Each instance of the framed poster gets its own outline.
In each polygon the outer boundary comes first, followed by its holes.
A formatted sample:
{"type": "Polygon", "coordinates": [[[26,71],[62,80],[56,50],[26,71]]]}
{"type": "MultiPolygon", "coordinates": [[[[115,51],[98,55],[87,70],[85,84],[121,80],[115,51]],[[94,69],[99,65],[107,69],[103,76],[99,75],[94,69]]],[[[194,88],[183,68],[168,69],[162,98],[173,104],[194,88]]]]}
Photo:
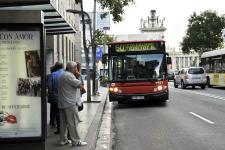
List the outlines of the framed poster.
{"type": "Polygon", "coordinates": [[[30,25],[22,24],[18,25],[12,24],[5,26],[0,24],[0,141],[19,140],[43,140],[45,133],[45,106],[44,73],[43,34],[43,28],[42,24],[28,24],[30,25]]]}
{"type": "Polygon", "coordinates": [[[39,57],[40,57],[38,53],[40,51],[36,50],[32,50],[28,51],[25,51],[25,59],[26,63],[27,75],[29,77],[36,77],[40,76],[40,62],[39,57]]]}

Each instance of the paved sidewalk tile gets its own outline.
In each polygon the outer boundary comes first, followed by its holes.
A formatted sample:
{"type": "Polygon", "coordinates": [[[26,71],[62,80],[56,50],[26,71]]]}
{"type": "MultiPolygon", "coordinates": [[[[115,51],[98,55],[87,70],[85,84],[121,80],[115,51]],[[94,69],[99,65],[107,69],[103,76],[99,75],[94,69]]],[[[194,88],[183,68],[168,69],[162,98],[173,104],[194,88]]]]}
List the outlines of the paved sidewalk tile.
{"type": "MultiPolygon", "coordinates": [[[[95,147],[97,139],[97,136],[99,132],[99,129],[103,115],[102,114],[104,110],[107,96],[107,88],[103,87],[99,87],[98,90],[100,94],[96,96],[92,96],[92,103],[89,103],[85,102],[84,105],[84,109],[80,112],[79,113],[80,119],[83,121],[79,124],[78,129],[78,131],[82,140],[84,140],[88,142],[88,146],[78,147],[72,147],[71,143],[70,145],[60,146],[59,143],[59,135],[55,135],[54,133],[56,130],[56,128],[51,128],[49,125],[49,119],[50,109],[49,102],[47,105],[47,125],[48,123],[47,130],[47,135],[46,142],[42,144],[41,149],[35,145],[38,145],[34,143],[26,144],[27,143],[22,143],[19,145],[5,145],[4,150],[28,149],[31,150],[33,149],[38,150],[43,150],[43,147],[45,147],[45,150],[93,150],[95,147]]],[[[85,98],[85,94],[84,97],[82,98],[85,98]]]]}
{"type": "MultiPolygon", "coordinates": [[[[86,140],[90,126],[93,124],[93,120],[95,120],[96,115],[101,115],[99,114],[95,114],[97,113],[101,103],[99,102],[105,101],[107,96],[107,88],[99,87],[100,96],[92,96],[93,103],[90,103],[84,102],[84,109],[80,112],[79,113],[80,118],[82,121],[83,122],[79,123],[78,128],[79,133],[82,140],[86,140]]],[[[46,150],[64,150],[85,149],[85,147],[73,147],[70,145],[60,146],[59,143],[59,135],[55,135],[54,132],[55,130],[56,132],[56,128],[52,128],[49,126],[48,125],[47,131],[46,150]]],[[[49,105],[48,107],[48,123],[49,121],[49,105]]],[[[85,98],[86,94],[85,96],[82,98],[85,98]]],[[[97,128],[96,130],[98,130],[97,128]]]]}

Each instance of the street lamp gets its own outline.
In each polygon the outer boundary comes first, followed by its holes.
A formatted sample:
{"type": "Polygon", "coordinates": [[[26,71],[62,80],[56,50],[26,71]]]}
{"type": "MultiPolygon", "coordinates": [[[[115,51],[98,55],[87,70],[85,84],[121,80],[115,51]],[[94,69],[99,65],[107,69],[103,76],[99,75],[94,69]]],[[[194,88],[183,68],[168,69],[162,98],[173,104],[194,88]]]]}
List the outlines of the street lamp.
{"type": "MultiPolygon", "coordinates": [[[[91,97],[90,82],[90,76],[89,61],[89,48],[87,48],[86,41],[85,30],[83,27],[84,32],[83,30],[83,37],[84,49],[86,62],[87,78],[87,101],[90,102],[91,102],[91,97]]],[[[90,24],[89,25],[90,35],[92,50],[93,52],[94,46],[93,38],[92,34],[92,30],[91,21],[89,14],[87,12],[83,11],[84,15],[87,16],[88,19],[87,22],[85,20],[82,19],[84,27],[86,23],[90,24]]],[[[76,14],[82,14],[82,11],[70,9],[69,9],[65,11],[76,14]]]]}

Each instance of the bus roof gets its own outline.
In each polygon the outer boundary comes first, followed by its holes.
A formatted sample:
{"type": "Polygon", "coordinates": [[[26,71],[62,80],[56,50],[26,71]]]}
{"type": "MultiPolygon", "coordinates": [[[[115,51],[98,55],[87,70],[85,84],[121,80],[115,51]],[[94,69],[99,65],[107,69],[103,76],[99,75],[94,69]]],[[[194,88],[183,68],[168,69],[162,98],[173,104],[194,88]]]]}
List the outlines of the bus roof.
{"type": "Polygon", "coordinates": [[[225,55],[225,48],[221,49],[211,51],[205,52],[204,52],[201,57],[201,58],[205,58],[210,57],[221,55],[225,55]]]}
{"type": "Polygon", "coordinates": [[[113,44],[121,44],[134,43],[138,43],[151,42],[166,42],[163,40],[143,40],[139,41],[117,41],[109,43],[108,44],[108,45],[113,44]]]}

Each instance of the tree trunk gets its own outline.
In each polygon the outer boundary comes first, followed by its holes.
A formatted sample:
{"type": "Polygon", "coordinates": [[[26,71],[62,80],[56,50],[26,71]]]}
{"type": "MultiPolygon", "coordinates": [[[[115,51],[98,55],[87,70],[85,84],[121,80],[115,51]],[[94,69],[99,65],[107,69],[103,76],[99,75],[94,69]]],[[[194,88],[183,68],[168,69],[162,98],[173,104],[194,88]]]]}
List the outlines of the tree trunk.
{"type": "Polygon", "coordinates": [[[89,49],[87,48],[86,41],[86,28],[84,16],[83,5],[83,0],[80,1],[81,9],[82,20],[83,36],[83,44],[85,55],[86,64],[87,78],[87,102],[91,102],[91,91],[90,86],[91,88],[90,83],[90,76],[89,61],[89,49]]]}

